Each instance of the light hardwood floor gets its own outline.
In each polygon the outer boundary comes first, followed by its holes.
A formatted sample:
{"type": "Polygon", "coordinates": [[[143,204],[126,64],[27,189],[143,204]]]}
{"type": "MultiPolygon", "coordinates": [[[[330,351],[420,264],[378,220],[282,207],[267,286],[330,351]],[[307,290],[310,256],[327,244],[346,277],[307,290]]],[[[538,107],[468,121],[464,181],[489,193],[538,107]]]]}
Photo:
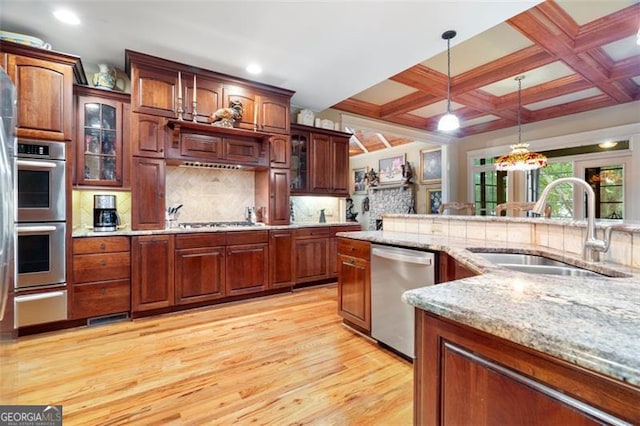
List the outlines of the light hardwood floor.
{"type": "Polygon", "coordinates": [[[256,424],[275,425],[306,424],[329,425],[410,425],[412,421],[412,365],[343,326],[337,312],[337,286],[330,285],[249,301],[161,316],[24,337],[2,346],[2,385],[1,404],[63,404],[64,425],[131,424],[256,424]]]}

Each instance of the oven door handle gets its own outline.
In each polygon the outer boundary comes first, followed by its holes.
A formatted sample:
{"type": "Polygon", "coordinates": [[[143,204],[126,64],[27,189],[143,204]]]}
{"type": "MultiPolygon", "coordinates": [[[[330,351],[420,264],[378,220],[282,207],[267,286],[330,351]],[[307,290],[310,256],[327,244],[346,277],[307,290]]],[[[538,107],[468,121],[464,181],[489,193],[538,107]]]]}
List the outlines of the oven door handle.
{"type": "Polygon", "coordinates": [[[18,166],[31,167],[45,169],[55,169],[57,166],[57,164],[52,162],[42,161],[41,161],[16,160],[18,161],[16,162],[18,166]]]}
{"type": "Polygon", "coordinates": [[[54,292],[50,292],[33,294],[16,296],[14,300],[17,302],[24,302],[52,298],[57,297],[64,296],[64,291],[56,291],[54,292]]]}
{"type": "Polygon", "coordinates": [[[17,233],[19,234],[34,233],[51,232],[56,230],[56,226],[18,226],[17,229],[17,233]]]}

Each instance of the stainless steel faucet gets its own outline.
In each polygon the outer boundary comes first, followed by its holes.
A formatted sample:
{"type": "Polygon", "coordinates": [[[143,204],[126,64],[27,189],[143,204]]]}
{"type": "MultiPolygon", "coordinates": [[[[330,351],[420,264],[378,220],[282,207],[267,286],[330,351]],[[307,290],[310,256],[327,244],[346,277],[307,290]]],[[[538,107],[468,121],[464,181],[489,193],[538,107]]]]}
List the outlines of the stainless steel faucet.
{"type": "Polygon", "coordinates": [[[543,214],[549,194],[553,188],[562,183],[571,183],[583,187],[587,194],[587,232],[584,244],[583,253],[583,258],[587,261],[595,262],[599,260],[599,253],[608,251],[610,241],[611,227],[606,229],[604,240],[600,240],[596,238],[595,212],[595,194],[591,186],[584,180],[574,177],[566,177],[555,180],[546,186],[532,210],[538,214],[543,214]]]}

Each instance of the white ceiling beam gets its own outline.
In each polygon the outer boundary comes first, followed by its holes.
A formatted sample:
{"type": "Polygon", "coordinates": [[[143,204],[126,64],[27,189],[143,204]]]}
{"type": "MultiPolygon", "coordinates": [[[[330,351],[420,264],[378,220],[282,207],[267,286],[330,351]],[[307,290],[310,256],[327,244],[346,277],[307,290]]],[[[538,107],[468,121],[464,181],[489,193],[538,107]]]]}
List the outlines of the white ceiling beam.
{"type": "Polygon", "coordinates": [[[355,134],[355,130],[345,126],[345,128],[347,132],[352,133],[351,138],[351,139],[364,153],[368,153],[369,152],[367,148],[361,143],[355,134]]]}
{"type": "Polygon", "coordinates": [[[381,142],[388,148],[389,148],[393,147],[391,145],[385,137],[380,133],[376,133],[376,135],[381,142]]]}

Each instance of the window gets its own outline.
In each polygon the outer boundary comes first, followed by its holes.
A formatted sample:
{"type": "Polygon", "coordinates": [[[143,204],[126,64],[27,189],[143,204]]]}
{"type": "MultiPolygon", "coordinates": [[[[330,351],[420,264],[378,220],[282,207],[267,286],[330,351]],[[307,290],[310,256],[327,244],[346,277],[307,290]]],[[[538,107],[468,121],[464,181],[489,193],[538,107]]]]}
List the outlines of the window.
{"type": "MultiPolygon", "coordinates": [[[[527,187],[527,202],[535,202],[544,188],[551,182],[560,178],[573,176],[573,162],[550,162],[545,168],[534,170],[527,173],[526,181],[527,187]]],[[[551,216],[559,218],[572,218],[574,210],[573,207],[573,186],[567,184],[558,186],[549,196],[548,201],[551,208],[551,216]]]]}
{"type": "Polygon", "coordinates": [[[496,171],[494,165],[494,158],[474,159],[474,195],[476,210],[475,215],[492,215],[497,205],[506,202],[507,186],[507,172],[501,171],[496,171]]]}
{"type": "Polygon", "coordinates": [[[585,169],[585,179],[594,189],[596,201],[596,209],[595,218],[623,219],[624,213],[624,170],[622,165],[611,165],[613,166],[595,167],[589,167],[585,169]]]}

